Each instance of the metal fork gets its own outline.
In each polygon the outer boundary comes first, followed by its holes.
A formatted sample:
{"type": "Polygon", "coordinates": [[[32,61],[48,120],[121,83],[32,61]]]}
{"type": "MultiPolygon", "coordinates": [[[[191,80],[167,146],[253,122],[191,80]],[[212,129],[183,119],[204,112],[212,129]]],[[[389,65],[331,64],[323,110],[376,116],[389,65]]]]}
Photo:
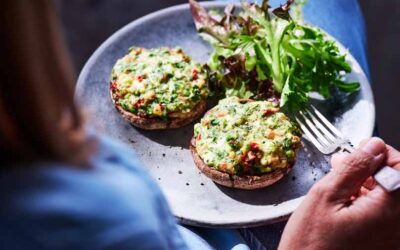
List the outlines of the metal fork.
{"type": "MultiPolygon", "coordinates": [[[[326,155],[330,155],[336,152],[341,151],[350,153],[354,151],[355,149],[353,145],[349,139],[344,137],[342,133],[332,124],[313,106],[298,112],[295,118],[306,138],[308,140],[322,153],[326,155]]],[[[378,172],[374,174],[374,178],[386,191],[390,192],[400,188],[400,172],[388,166],[383,166],[378,172]]]]}

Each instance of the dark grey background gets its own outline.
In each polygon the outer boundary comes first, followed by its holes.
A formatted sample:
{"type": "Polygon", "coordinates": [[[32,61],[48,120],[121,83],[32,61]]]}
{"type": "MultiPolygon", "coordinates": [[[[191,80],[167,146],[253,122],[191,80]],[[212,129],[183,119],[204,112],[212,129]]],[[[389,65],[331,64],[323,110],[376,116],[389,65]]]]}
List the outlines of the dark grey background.
{"type": "MultiPolygon", "coordinates": [[[[400,74],[400,26],[400,0],[361,0],[360,3],[364,12],[368,33],[369,55],[372,77],[372,82],[375,95],[377,110],[377,117],[380,135],[389,143],[398,148],[400,147],[400,116],[397,112],[400,107],[400,83],[397,78],[400,74]]],[[[124,25],[146,14],[162,8],[186,2],[186,0],[89,0],[55,0],[60,11],[60,15],[65,29],[65,34],[75,67],[77,75],[86,61],[98,46],[110,35],[124,25]]]]}
{"type": "Polygon", "coordinates": [[[380,135],[389,143],[400,149],[400,116],[398,112],[400,107],[400,82],[399,78],[400,74],[400,4],[400,0],[359,0],[364,13],[368,33],[368,40],[369,60],[372,76],[372,86],[374,91],[377,109],[377,118],[380,135]]]}

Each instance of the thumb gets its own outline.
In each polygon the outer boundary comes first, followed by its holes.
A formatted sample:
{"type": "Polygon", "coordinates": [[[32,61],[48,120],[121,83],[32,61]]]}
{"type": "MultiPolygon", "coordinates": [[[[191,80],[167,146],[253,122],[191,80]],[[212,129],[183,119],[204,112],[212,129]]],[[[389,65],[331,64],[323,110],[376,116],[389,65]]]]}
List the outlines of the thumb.
{"type": "Polygon", "coordinates": [[[347,201],[351,196],[359,190],[366,179],[372,175],[379,168],[385,157],[386,147],[385,143],[380,138],[372,138],[354,152],[350,154],[338,154],[334,155],[331,162],[332,164],[332,170],[326,177],[322,179],[320,185],[330,189],[328,193],[332,195],[334,199],[343,199],[347,201]]]}

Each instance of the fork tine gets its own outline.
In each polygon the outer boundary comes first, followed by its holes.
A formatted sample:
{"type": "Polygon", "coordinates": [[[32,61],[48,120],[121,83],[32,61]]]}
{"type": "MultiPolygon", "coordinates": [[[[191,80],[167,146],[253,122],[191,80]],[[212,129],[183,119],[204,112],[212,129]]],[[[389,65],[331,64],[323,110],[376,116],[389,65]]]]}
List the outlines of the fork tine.
{"type": "Polygon", "coordinates": [[[308,115],[309,116],[310,116],[312,121],[321,132],[333,143],[338,139],[338,138],[321,123],[316,116],[315,117],[309,109],[307,109],[305,110],[308,115]]]}
{"type": "Polygon", "coordinates": [[[319,151],[323,151],[324,149],[324,148],[316,138],[305,125],[301,120],[296,117],[295,118],[297,122],[300,126],[304,133],[307,137],[314,145],[319,151]]]}
{"type": "Polygon", "coordinates": [[[316,139],[320,142],[321,145],[325,147],[329,146],[331,143],[326,139],[325,135],[322,134],[318,129],[314,123],[305,115],[303,111],[300,111],[300,114],[303,118],[305,122],[313,133],[316,135],[316,139]]]}
{"type": "Polygon", "coordinates": [[[337,136],[341,138],[343,138],[343,137],[342,133],[331,124],[317,109],[312,105],[311,106],[315,113],[326,126],[337,136]]]}

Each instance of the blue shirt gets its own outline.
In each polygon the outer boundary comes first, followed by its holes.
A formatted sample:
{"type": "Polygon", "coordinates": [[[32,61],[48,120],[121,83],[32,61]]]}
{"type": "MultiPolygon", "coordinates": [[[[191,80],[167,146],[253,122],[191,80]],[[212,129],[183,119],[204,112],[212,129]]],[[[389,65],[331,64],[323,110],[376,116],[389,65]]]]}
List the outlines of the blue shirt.
{"type": "Polygon", "coordinates": [[[64,164],[50,163],[45,163],[34,166],[23,166],[19,169],[6,170],[0,173],[0,188],[2,192],[0,199],[0,249],[153,249],[187,249],[186,245],[173,217],[160,190],[147,173],[139,167],[135,160],[133,151],[102,137],[99,141],[99,149],[92,159],[90,169],[82,169],[64,164]]]}

